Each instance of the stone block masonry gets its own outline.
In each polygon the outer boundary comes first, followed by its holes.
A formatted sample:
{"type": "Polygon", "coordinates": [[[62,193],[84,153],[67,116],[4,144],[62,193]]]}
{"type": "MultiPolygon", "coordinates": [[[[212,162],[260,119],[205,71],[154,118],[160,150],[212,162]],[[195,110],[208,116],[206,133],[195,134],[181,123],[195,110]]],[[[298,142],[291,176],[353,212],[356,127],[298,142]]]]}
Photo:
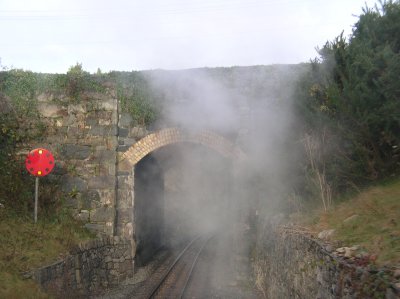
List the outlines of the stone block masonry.
{"type": "Polygon", "coordinates": [[[131,244],[125,240],[118,237],[102,237],[104,238],[84,242],[72,249],[70,254],[61,260],[47,266],[35,270],[25,274],[25,278],[33,278],[48,292],[58,298],[70,298],[76,296],[85,298],[90,295],[93,295],[107,288],[116,286],[123,281],[133,276],[133,260],[131,254],[131,244]]]}
{"type": "Polygon", "coordinates": [[[48,125],[45,143],[36,145],[50,149],[55,156],[58,172],[62,179],[61,187],[66,195],[66,204],[73,210],[76,217],[85,222],[86,227],[100,235],[117,236],[124,237],[134,242],[134,235],[135,223],[133,218],[134,196],[134,168],[137,162],[153,151],[159,148],[173,143],[186,142],[196,143],[210,148],[225,156],[237,161],[244,159],[245,154],[230,141],[219,135],[210,131],[187,132],[181,129],[173,128],[168,128],[153,132],[148,132],[145,128],[136,126],[129,114],[120,110],[120,106],[113,90],[109,90],[104,93],[89,93],[84,95],[79,103],[64,96],[56,96],[49,94],[38,95],[38,103],[42,118],[48,125]]]}
{"type": "Polygon", "coordinates": [[[37,270],[33,276],[46,289],[62,290],[70,288],[81,294],[87,294],[99,287],[114,286],[133,273],[134,260],[136,253],[136,234],[137,224],[134,218],[134,183],[136,163],[152,152],[166,145],[183,142],[195,143],[208,147],[233,160],[238,161],[245,159],[244,153],[229,140],[210,131],[187,132],[181,129],[169,128],[149,133],[145,128],[136,126],[131,116],[120,110],[120,106],[113,90],[109,90],[102,94],[94,93],[85,94],[79,103],[64,96],[56,96],[49,94],[43,94],[38,97],[39,110],[43,120],[47,125],[46,135],[43,143],[28,145],[32,147],[44,147],[52,151],[56,160],[56,171],[52,174],[61,177],[61,189],[64,193],[66,204],[78,219],[84,222],[86,227],[96,233],[104,241],[95,241],[89,248],[83,247],[55,264],[37,270]]]}
{"type": "Polygon", "coordinates": [[[43,94],[38,97],[38,107],[44,122],[48,124],[45,142],[37,145],[51,150],[55,156],[57,167],[61,176],[61,186],[66,198],[66,203],[72,210],[75,216],[83,221],[89,229],[101,235],[114,236],[114,230],[117,180],[116,175],[118,136],[118,102],[113,91],[109,90],[104,93],[87,93],[78,103],[62,95],[56,97],[50,94],[43,94]]]}
{"type": "Polygon", "coordinates": [[[142,159],[150,153],[164,146],[176,143],[188,142],[202,145],[214,150],[223,156],[231,159],[237,162],[242,162],[246,157],[244,153],[229,140],[211,131],[204,130],[189,132],[176,128],[167,128],[147,134],[137,128],[129,126],[129,117],[122,114],[120,125],[127,126],[124,128],[128,133],[126,137],[118,136],[120,147],[125,146],[127,142],[138,136],[144,137],[129,146],[119,150],[118,156],[117,177],[118,178],[117,191],[118,200],[116,208],[117,217],[116,218],[116,231],[118,235],[123,236],[129,239],[134,239],[135,219],[133,219],[134,195],[133,191],[134,187],[134,179],[135,165],[142,159]]]}
{"type": "Polygon", "coordinates": [[[282,230],[277,233],[271,230],[264,239],[261,251],[264,259],[266,298],[313,298],[322,299],[345,298],[360,298],[364,299],[373,298],[381,298],[394,299],[400,297],[394,286],[390,281],[391,273],[390,269],[375,269],[354,263],[350,264],[343,259],[330,253],[328,249],[330,245],[324,245],[305,235],[282,230]]]}

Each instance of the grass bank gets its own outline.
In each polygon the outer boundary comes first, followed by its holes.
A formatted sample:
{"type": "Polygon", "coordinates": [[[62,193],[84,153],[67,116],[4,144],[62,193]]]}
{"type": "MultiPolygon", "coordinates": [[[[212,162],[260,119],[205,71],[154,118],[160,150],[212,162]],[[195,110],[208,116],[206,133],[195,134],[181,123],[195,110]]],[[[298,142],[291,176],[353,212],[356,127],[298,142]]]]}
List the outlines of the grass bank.
{"type": "Polygon", "coordinates": [[[358,245],[372,256],[376,264],[380,266],[389,265],[400,264],[400,178],[377,186],[371,187],[348,199],[343,200],[327,212],[317,212],[306,219],[306,223],[311,227],[313,231],[319,232],[325,230],[334,229],[333,239],[340,242],[342,246],[351,246],[358,245]]]}
{"type": "Polygon", "coordinates": [[[8,215],[4,209],[0,211],[0,298],[49,298],[47,294],[43,293],[37,285],[32,281],[23,279],[21,273],[32,269],[55,261],[65,255],[75,245],[84,240],[95,237],[89,232],[83,228],[81,223],[75,221],[68,215],[62,215],[52,220],[46,219],[34,224],[30,218],[22,216],[8,215]]]}

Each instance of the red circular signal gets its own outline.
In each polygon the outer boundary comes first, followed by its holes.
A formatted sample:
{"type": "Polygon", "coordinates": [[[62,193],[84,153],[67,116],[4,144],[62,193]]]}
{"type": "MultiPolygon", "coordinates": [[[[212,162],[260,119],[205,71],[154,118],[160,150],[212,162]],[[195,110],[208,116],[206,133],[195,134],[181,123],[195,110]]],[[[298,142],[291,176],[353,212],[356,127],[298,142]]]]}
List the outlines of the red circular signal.
{"type": "Polygon", "coordinates": [[[46,149],[40,148],[31,151],[27,156],[25,161],[25,165],[27,169],[32,175],[42,177],[40,176],[45,176],[49,174],[53,169],[55,164],[55,161],[53,156],[51,152],[46,149]]]}

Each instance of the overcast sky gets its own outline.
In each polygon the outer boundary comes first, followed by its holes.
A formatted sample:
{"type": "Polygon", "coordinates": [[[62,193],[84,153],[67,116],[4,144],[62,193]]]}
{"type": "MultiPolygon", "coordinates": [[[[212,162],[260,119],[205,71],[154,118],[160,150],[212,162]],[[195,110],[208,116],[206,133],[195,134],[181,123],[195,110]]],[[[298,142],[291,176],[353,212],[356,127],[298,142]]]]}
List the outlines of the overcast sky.
{"type": "Polygon", "coordinates": [[[40,72],[65,73],[72,64],[82,63],[84,69],[93,73],[99,68],[105,72],[112,70],[128,71],[160,68],[167,69],[179,69],[183,68],[291,63],[306,62],[317,55],[315,48],[334,38],[343,31],[348,35],[365,5],[371,6],[377,1],[359,0],[159,0],[112,0],[0,0],[0,57],[2,66],[18,68],[40,72]]]}

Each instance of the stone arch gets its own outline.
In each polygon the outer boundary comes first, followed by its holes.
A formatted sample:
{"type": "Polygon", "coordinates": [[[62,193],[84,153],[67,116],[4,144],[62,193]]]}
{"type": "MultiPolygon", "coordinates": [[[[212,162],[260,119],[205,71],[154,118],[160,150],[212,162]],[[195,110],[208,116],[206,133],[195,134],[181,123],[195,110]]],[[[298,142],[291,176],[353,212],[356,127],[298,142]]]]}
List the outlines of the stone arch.
{"type": "Polygon", "coordinates": [[[214,150],[220,153],[222,155],[234,159],[242,160],[245,156],[243,152],[231,142],[227,139],[211,131],[204,130],[193,132],[188,132],[175,128],[168,128],[150,134],[140,140],[133,145],[124,153],[122,158],[128,162],[132,166],[133,166],[148,154],[164,146],[171,144],[182,142],[188,142],[201,144],[214,150]]]}
{"type": "Polygon", "coordinates": [[[234,164],[239,164],[246,160],[246,154],[232,142],[220,135],[208,130],[191,131],[187,131],[177,128],[167,128],[152,133],[146,136],[131,146],[127,151],[122,154],[118,160],[118,168],[116,202],[115,225],[115,234],[131,241],[132,243],[132,256],[136,256],[136,236],[135,232],[136,228],[135,222],[132,211],[135,199],[134,188],[135,170],[136,164],[154,151],[168,145],[177,143],[186,142],[200,144],[214,150],[219,153],[224,157],[231,158],[234,164]]]}

